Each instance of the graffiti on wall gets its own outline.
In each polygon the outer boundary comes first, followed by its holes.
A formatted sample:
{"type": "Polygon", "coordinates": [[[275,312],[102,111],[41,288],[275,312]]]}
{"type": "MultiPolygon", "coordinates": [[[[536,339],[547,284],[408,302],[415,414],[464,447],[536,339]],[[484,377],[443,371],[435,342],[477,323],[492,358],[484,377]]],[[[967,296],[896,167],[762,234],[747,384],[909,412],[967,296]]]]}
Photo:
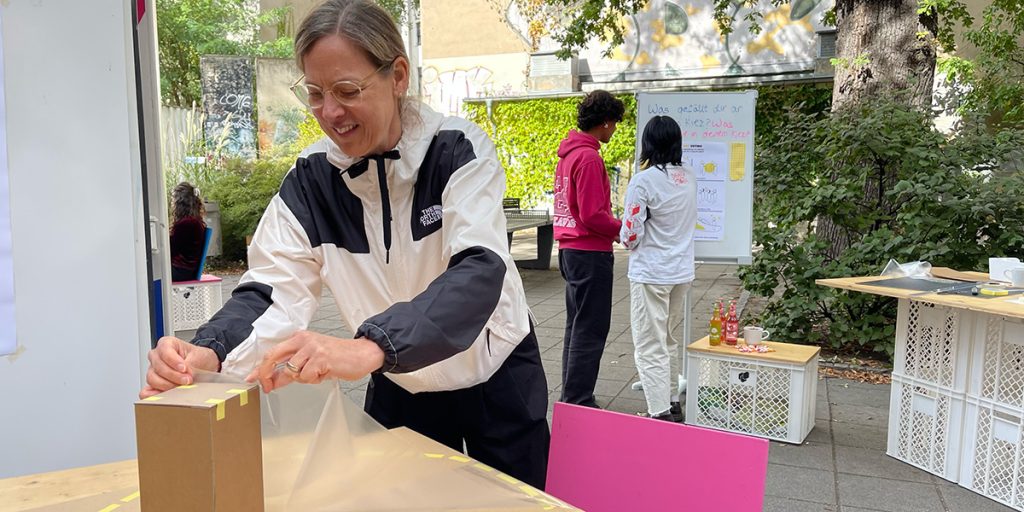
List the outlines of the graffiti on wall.
{"type": "MultiPolygon", "coordinates": [[[[605,47],[602,41],[596,41],[578,56],[585,60],[594,81],[624,81],[711,76],[777,73],[812,69],[817,50],[816,31],[825,29],[820,18],[833,2],[820,0],[798,0],[776,7],[765,0],[753,8],[735,6],[728,13],[732,19],[734,29],[731,34],[722,34],[713,18],[713,3],[709,0],[686,2],[671,0],[650,0],[640,12],[619,21],[625,35],[624,43],[612,51],[610,58],[601,57],[605,47]],[[753,9],[764,13],[759,34],[752,33],[746,17],[753,9]]],[[[547,41],[542,50],[558,49],[553,42],[547,41]]]]}
{"type": "Polygon", "coordinates": [[[203,105],[205,116],[205,131],[207,140],[215,141],[225,154],[253,159],[256,155],[256,127],[254,122],[253,99],[254,66],[252,58],[244,57],[214,56],[203,56],[200,61],[203,105]]]}
{"type": "Polygon", "coordinates": [[[461,115],[462,102],[467,98],[487,96],[507,96],[514,92],[512,84],[497,82],[494,78],[494,72],[484,66],[474,66],[467,69],[439,69],[434,66],[426,66],[422,72],[421,83],[423,100],[439,112],[448,115],[461,115]]]}

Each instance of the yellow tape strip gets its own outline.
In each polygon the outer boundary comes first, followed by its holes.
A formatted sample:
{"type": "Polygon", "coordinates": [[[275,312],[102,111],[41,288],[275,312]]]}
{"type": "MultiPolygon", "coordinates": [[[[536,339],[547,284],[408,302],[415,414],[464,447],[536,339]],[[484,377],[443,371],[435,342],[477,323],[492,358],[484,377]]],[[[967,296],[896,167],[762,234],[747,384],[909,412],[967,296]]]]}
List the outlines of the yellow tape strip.
{"type": "Polygon", "coordinates": [[[120,505],[116,504],[112,504],[100,510],[99,512],[110,512],[120,507],[120,505]]]}
{"type": "Polygon", "coordinates": [[[179,388],[184,389],[191,389],[196,387],[195,383],[191,385],[183,385],[179,386],[179,388]]]}
{"type": "Polygon", "coordinates": [[[424,453],[425,456],[429,458],[433,458],[437,459],[444,458],[444,454],[428,453],[424,453]]]}
{"type": "Polygon", "coordinates": [[[471,459],[465,457],[459,456],[450,456],[449,459],[455,461],[464,463],[470,461],[471,459]]]}
{"type": "Polygon", "coordinates": [[[532,497],[534,497],[539,496],[539,492],[532,487],[524,484],[519,487],[519,489],[528,495],[532,497]]]}
{"type": "Polygon", "coordinates": [[[483,464],[477,463],[478,464],[474,464],[474,467],[481,470],[488,472],[490,472],[495,471],[491,468],[483,464]]]}
{"type": "Polygon", "coordinates": [[[211,398],[206,401],[206,403],[211,404],[216,404],[216,420],[219,421],[225,418],[225,404],[223,399],[219,399],[211,398]]]}
{"type": "Polygon", "coordinates": [[[243,406],[247,405],[248,401],[248,390],[242,389],[231,389],[226,392],[236,394],[240,397],[240,405],[243,406]]]}
{"type": "Polygon", "coordinates": [[[498,472],[497,477],[511,484],[521,484],[518,480],[503,473],[499,473],[498,472]]]}
{"type": "Polygon", "coordinates": [[[136,492],[125,497],[121,499],[121,501],[126,503],[132,501],[136,499],[140,496],[140,492],[136,490],[136,492]]]}
{"type": "Polygon", "coordinates": [[[142,400],[145,401],[157,401],[162,399],[164,397],[158,396],[151,396],[144,399],[142,400]]]}

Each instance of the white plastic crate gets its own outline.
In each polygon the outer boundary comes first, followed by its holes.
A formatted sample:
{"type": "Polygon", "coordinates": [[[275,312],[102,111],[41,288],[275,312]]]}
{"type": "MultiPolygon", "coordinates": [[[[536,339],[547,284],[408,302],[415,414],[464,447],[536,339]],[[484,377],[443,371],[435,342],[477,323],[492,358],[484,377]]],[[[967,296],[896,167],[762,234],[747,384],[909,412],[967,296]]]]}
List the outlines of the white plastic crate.
{"type": "Polygon", "coordinates": [[[971,365],[969,394],[1020,411],[1024,410],[1024,320],[993,315],[977,314],[974,349],[971,365]]]}
{"type": "Polygon", "coordinates": [[[958,482],[960,468],[959,464],[964,423],[965,393],[957,392],[894,373],[892,377],[887,454],[952,482],[958,482]]]}
{"type": "Polygon", "coordinates": [[[894,372],[927,383],[960,392],[967,391],[970,350],[974,316],[971,311],[904,299],[899,301],[894,364],[894,372]]]}
{"type": "Polygon", "coordinates": [[[1024,418],[1018,410],[1002,406],[990,401],[968,395],[966,414],[960,485],[975,492],[1020,510],[1024,510],[1024,469],[1022,449],[1024,445],[1024,418]]]}
{"type": "Polygon", "coordinates": [[[196,329],[210,319],[223,306],[221,278],[204,274],[201,280],[176,283],[172,283],[172,331],[196,329]]]}
{"type": "Polygon", "coordinates": [[[735,348],[722,346],[708,348],[706,337],[688,347],[686,418],[688,424],[757,436],[790,443],[801,443],[814,426],[814,411],[817,385],[818,349],[814,347],[769,343],[784,353],[784,347],[792,347],[796,355],[791,362],[767,359],[770,354],[749,354],[738,352],[735,348]]]}

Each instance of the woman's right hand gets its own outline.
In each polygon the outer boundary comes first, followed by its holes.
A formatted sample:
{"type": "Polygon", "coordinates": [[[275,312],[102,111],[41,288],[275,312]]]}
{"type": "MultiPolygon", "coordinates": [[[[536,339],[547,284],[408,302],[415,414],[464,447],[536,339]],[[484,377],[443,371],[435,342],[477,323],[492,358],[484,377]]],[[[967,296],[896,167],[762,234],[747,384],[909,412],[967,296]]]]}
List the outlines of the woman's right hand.
{"type": "Polygon", "coordinates": [[[198,347],[173,336],[166,336],[159,340],[156,347],[149,352],[148,357],[150,365],[146,377],[146,385],[139,394],[139,398],[146,398],[180,385],[191,384],[194,380],[193,369],[199,369],[216,372],[219,368],[220,363],[215,352],[211,349],[204,347],[198,347]]]}

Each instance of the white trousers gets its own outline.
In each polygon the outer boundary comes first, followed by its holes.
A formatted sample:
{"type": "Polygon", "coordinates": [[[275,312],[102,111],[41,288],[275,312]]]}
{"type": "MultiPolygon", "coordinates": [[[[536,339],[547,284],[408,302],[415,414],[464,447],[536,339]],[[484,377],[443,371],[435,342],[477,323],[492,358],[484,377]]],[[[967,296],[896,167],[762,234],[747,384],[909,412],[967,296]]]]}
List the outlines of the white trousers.
{"type": "Polygon", "coordinates": [[[648,414],[660,415],[670,411],[670,402],[677,401],[676,391],[678,387],[678,338],[671,330],[682,318],[685,296],[690,284],[659,285],[631,282],[631,328],[635,351],[635,360],[648,406],[648,414]]]}

